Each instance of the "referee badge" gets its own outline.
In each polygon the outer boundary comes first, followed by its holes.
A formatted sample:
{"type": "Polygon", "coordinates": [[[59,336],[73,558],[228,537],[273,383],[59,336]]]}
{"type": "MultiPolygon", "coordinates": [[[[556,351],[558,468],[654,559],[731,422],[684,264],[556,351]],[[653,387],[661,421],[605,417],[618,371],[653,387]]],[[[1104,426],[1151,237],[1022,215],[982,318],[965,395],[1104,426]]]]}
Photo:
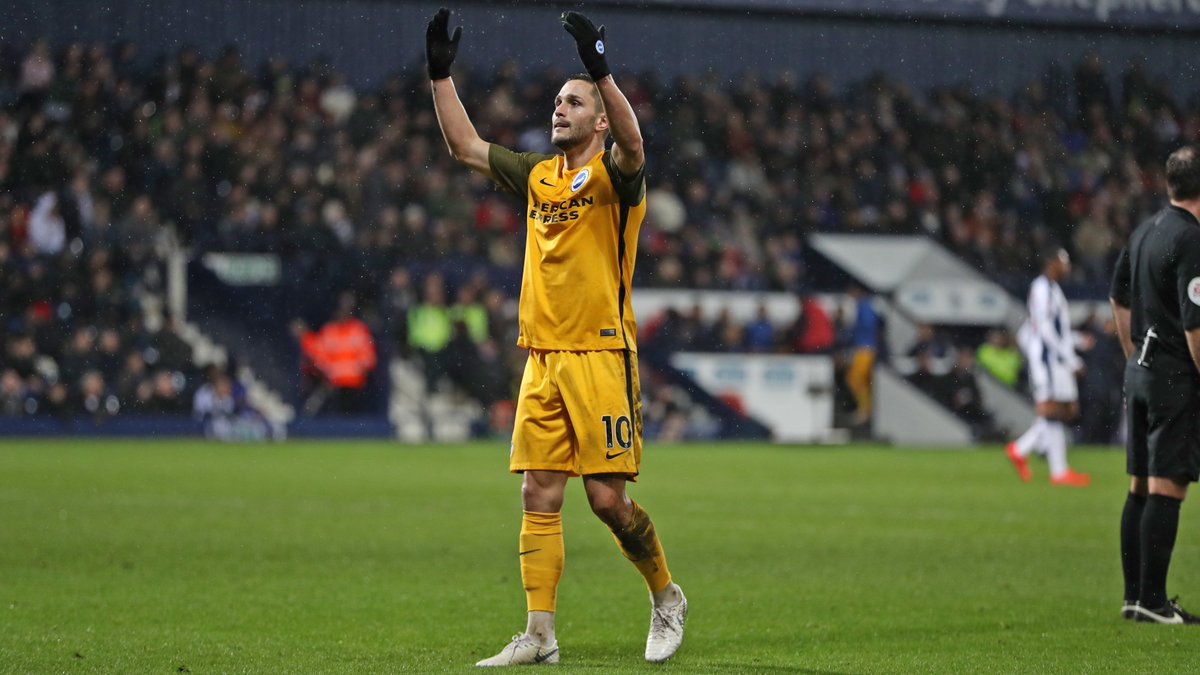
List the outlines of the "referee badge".
{"type": "Polygon", "coordinates": [[[1200,277],[1195,277],[1189,281],[1187,287],[1188,299],[1194,304],[1200,306],[1200,277]]]}

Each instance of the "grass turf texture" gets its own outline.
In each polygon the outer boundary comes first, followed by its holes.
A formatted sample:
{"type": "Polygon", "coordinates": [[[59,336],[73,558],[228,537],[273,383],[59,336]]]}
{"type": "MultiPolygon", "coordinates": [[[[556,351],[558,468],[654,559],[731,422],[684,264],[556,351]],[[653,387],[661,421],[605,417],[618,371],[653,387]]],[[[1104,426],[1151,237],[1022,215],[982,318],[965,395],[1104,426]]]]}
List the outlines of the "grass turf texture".
{"type": "MultiPolygon", "coordinates": [[[[438,447],[361,443],[300,443],[242,446],[179,441],[81,441],[0,443],[0,672],[195,673],[317,673],[468,672],[473,661],[495,653],[525,624],[516,553],[519,518],[518,479],[506,473],[506,447],[501,443],[438,447]]],[[[1042,471],[1032,485],[1019,484],[998,448],[962,453],[874,448],[790,448],[755,445],[649,446],[635,496],[654,518],[672,569],[691,601],[688,635],[680,654],[664,667],[641,662],[649,610],[643,582],[590,513],[578,481],[570,482],[565,510],[567,558],[558,611],[563,672],[965,673],[970,672],[1186,672],[1200,656],[1200,629],[1127,624],[1117,617],[1121,593],[1116,530],[1126,485],[1121,453],[1074,451],[1073,465],[1094,475],[1088,489],[1050,488],[1042,471]]],[[[1200,607],[1196,508],[1186,503],[1169,586],[1184,593],[1185,607],[1200,607]]]]}

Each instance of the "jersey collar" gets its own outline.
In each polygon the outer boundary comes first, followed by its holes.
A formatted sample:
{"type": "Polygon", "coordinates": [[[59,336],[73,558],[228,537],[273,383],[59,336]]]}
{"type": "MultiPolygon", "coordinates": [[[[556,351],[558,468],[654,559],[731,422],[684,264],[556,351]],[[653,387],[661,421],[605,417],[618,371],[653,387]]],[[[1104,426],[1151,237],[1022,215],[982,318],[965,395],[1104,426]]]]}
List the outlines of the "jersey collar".
{"type": "Polygon", "coordinates": [[[1171,209],[1188,222],[1194,224],[1200,225],[1200,223],[1192,213],[1187,210],[1169,203],[1168,207],[1171,209]]]}

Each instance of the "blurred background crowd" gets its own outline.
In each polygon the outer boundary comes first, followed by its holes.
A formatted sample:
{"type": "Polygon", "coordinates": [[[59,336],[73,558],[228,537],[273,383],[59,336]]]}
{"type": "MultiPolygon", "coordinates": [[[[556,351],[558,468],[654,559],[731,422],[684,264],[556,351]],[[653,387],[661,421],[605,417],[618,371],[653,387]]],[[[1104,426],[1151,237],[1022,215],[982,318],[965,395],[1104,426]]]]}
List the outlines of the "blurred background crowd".
{"type": "MultiPolygon", "coordinates": [[[[521,264],[524,224],[518,203],[452,162],[441,142],[423,70],[407,69],[366,90],[324,63],[244,62],[237,49],[143,54],[135,43],[51,45],[40,40],[24,51],[0,48],[0,415],[108,416],[143,411],[189,412],[195,391],[218,375],[196,368],[172,318],[162,310],[165,251],[273,253],[283,257],[305,282],[333,289],[350,299],[336,305],[364,322],[382,354],[418,359],[434,388],[447,377],[485,403],[508,399],[523,359],[516,351],[512,305],[521,264]]],[[[805,236],[815,232],[922,234],[935,239],[1020,298],[1041,266],[1035,255],[1050,242],[1061,242],[1072,254],[1076,272],[1066,285],[1073,297],[1104,298],[1112,265],[1131,228],[1165,199],[1160,157],[1183,141],[1200,139],[1200,100],[1174,92],[1164,78],[1133,61],[1112,81],[1097,56],[1048,68],[1017,91],[980,93],[965,85],[918,91],[879,74],[838,90],[823,75],[727,79],[701,75],[665,81],[653,73],[617,76],[640,119],[647,146],[649,199],[635,281],[641,287],[792,292],[799,302],[827,288],[811,271],[805,236]]],[[[547,133],[552,101],[566,73],[554,70],[527,73],[508,61],[487,72],[456,71],[456,81],[482,137],[516,149],[551,152],[547,133]]],[[[645,338],[692,349],[837,353],[852,346],[853,317],[836,315],[795,326],[772,325],[765,317],[745,325],[676,315],[643,318],[645,338]]],[[[949,348],[967,360],[1008,338],[950,337],[949,348]]],[[[335,312],[331,306],[293,312],[324,324],[335,312]]],[[[1090,330],[1103,346],[1112,333],[1100,320],[1090,330]]],[[[993,374],[1019,387],[1010,363],[993,374]]],[[[310,329],[293,325],[298,340],[310,329]]]]}

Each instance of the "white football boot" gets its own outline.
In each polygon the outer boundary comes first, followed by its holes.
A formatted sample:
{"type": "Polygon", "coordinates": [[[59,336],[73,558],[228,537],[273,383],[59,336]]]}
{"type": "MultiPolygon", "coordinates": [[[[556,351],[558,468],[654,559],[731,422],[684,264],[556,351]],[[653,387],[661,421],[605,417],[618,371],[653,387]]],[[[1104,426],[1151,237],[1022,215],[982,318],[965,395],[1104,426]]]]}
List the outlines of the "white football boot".
{"type": "Polygon", "coordinates": [[[680,602],[672,606],[652,606],[650,627],[646,645],[645,657],[646,661],[657,663],[666,661],[674,655],[683,641],[684,629],[688,608],[687,601],[680,590],[680,602]]]}
{"type": "Polygon", "coordinates": [[[515,635],[509,644],[496,655],[490,658],[482,660],[476,663],[476,667],[501,667],[523,665],[550,665],[559,663],[559,649],[556,641],[548,647],[539,645],[527,634],[515,635]]]}

